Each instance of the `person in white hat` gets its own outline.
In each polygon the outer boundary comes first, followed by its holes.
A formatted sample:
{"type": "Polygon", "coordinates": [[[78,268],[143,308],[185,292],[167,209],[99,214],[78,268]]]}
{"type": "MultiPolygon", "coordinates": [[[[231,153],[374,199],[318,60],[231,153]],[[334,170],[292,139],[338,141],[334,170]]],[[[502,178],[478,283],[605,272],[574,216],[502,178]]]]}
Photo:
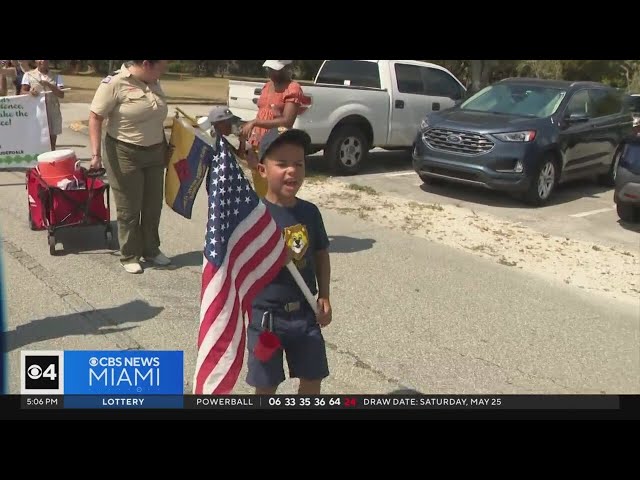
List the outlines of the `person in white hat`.
{"type": "Polygon", "coordinates": [[[257,103],[258,111],[256,118],[246,123],[241,130],[241,139],[246,139],[251,147],[247,156],[247,162],[252,172],[254,188],[260,197],[264,197],[267,188],[266,181],[257,173],[257,153],[260,142],[265,133],[275,127],[281,127],[292,128],[303,103],[304,95],[300,84],[292,79],[292,66],[293,60],[267,60],[262,64],[266,69],[269,80],[263,87],[257,103]]]}

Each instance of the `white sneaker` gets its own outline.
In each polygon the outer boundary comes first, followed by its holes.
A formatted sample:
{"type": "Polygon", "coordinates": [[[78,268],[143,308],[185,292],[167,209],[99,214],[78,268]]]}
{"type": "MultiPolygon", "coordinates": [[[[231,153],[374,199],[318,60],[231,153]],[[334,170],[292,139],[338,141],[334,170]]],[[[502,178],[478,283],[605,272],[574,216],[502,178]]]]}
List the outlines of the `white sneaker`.
{"type": "Polygon", "coordinates": [[[138,274],[143,272],[143,268],[142,267],[139,263],[135,262],[130,262],[132,263],[122,263],[123,268],[129,273],[134,274],[138,274]]]}
{"type": "Polygon", "coordinates": [[[167,257],[161,252],[158,255],[152,258],[145,258],[145,260],[154,263],[155,265],[162,266],[166,266],[171,264],[171,260],[167,257]]]}

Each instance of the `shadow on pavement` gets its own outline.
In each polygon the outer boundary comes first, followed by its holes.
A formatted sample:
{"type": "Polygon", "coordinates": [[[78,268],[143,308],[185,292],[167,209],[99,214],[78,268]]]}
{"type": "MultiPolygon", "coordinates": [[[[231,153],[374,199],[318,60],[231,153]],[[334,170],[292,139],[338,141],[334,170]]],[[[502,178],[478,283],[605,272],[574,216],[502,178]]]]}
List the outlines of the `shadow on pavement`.
{"type": "Polygon", "coordinates": [[[142,322],[155,317],[163,311],[165,307],[154,307],[143,301],[136,300],[117,307],[101,309],[52,317],[48,317],[19,326],[14,330],[4,332],[5,351],[9,352],[37,342],[78,335],[100,335],[115,332],[122,332],[136,327],[132,326],[119,328],[120,325],[132,322],[142,322]]]}
{"type": "MultiPolygon", "coordinates": [[[[105,235],[105,226],[101,225],[70,227],[61,228],[55,232],[56,242],[63,245],[61,250],[58,245],[57,255],[62,256],[73,254],[79,254],[87,252],[94,253],[97,251],[109,250],[109,253],[117,252],[119,249],[117,221],[111,221],[112,237],[111,243],[108,246],[105,235]]],[[[46,247],[47,241],[47,233],[43,230],[43,242],[46,247]]]]}
{"type": "Polygon", "coordinates": [[[598,186],[594,181],[584,180],[579,180],[558,186],[548,203],[541,207],[533,207],[517,197],[506,192],[495,191],[483,188],[449,182],[439,182],[431,184],[422,184],[419,188],[425,192],[435,194],[452,199],[489,206],[507,208],[541,208],[564,204],[583,198],[601,198],[604,193],[612,191],[611,187],[598,186]]]}
{"type": "Polygon", "coordinates": [[[172,270],[185,267],[194,267],[199,266],[200,268],[203,264],[203,253],[202,249],[197,251],[187,252],[170,257],[172,264],[166,268],[172,270]]]}
{"type": "Polygon", "coordinates": [[[372,239],[362,239],[345,236],[329,236],[330,244],[329,249],[330,253],[353,253],[371,249],[376,240],[372,239]]]}
{"type": "Polygon", "coordinates": [[[634,222],[625,222],[619,219],[617,223],[623,228],[626,230],[628,230],[633,232],[640,233],[640,222],[632,223],[634,222]]]}

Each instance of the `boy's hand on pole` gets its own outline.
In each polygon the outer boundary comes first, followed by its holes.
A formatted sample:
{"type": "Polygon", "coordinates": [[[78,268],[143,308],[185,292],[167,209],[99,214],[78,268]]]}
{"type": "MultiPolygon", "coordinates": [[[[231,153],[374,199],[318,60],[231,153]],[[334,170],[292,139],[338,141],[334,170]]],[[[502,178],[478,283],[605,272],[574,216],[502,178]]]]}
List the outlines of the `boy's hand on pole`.
{"type": "Polygon", "coordinates": [[[322,327],[324,327],[330,324],[332,320],[332,311],[329,299],[327,298],[318,298],[317,303],[318,307],[317,320],[318,324],[322,327]]]}

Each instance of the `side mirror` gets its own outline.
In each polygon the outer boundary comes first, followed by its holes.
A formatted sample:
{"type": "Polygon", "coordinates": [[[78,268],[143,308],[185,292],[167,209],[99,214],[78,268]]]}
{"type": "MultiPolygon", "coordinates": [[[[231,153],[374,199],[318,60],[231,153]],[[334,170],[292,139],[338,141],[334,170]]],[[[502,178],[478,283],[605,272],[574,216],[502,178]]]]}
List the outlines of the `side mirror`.
{"type": "Polygon", "coordinates": [[[566,120],[570,123],[583,123],[589,121],[589,116],[585,113],[573,113],[566,117],[566,120]]]}

